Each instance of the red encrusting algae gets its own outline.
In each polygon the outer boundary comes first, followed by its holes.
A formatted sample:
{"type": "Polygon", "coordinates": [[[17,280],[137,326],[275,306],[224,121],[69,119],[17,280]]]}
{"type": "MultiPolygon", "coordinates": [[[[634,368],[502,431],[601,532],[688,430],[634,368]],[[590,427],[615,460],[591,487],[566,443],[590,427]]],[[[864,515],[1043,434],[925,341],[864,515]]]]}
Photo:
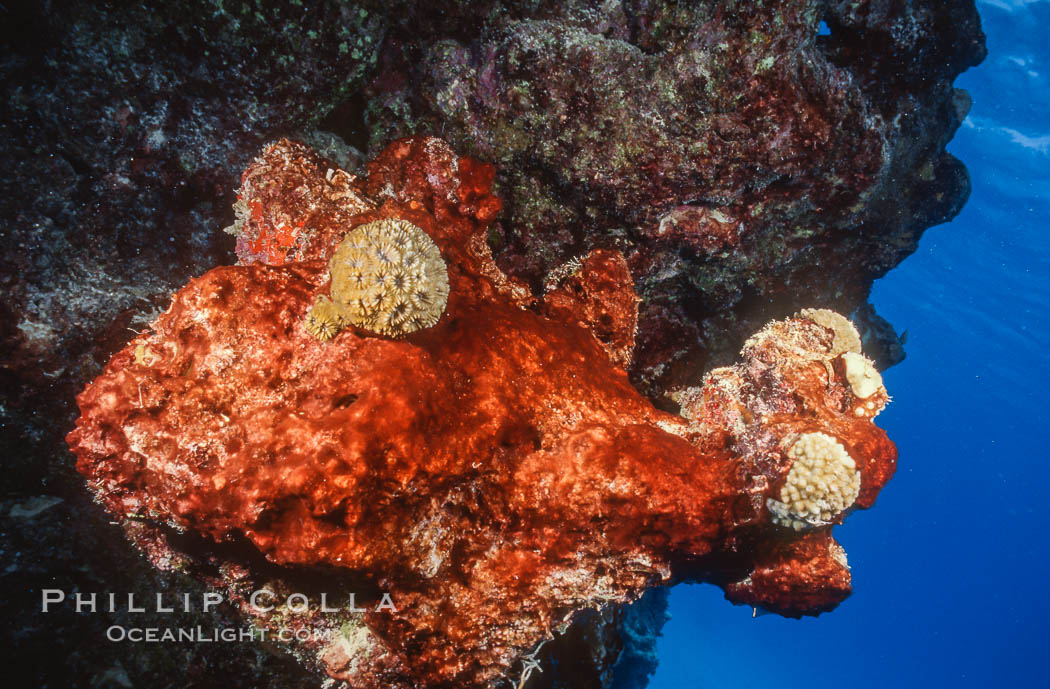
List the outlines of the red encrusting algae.
{"type": "Polygon", "coordinates": [[[178,291],[169,310],[118,354],[78,398],[82,414],[68,440],[101,503],[117,517],[142,516],[221,541],[242,536],[278,566],[328,566],[359,574],[393,592],[398,613],[364,612],[362,622],[316,652],[327,672],[358,687],[495,686],[536,645],[568,625],[577,611],[635,599],[648,587],[701,577],[723,586],[732,600],[793,616],[830,610],[850,592],[850,570],[828,523],[797,531],[773,523],[766,502],[780,495],[792,464],[787,451],[803,433],[834,436],[854,461],[862,483],[856,507],[868,507],[894,470],[895,448],[869,418],[851,413],[856,403],[848,382],[830,364],[833,332],[803,317],[773,322],[748,342],[737,365],[710,371],[702,385],[679,392],[682,416],[660,411],[632,387],[624,370],[633,348],[639,310],[627,266],[619,252],[598,249],[553,277],[543,298],[500,271],[489,254],[485,231],[501,206],[491,191],[493,167],[457,155],[438,138],[417,137],[393,142],[360,179],[338,170],[301,144],[277,141],[245,172],[240,200],[247,210],[237,230],[240,264],[215,268],[178,291]],[[325,343],[306,332],[302,320],[318,295],[328,293],[328,258],[347,231],[380,218],[401,218],[421,228],[439,246],[451,286],[445,312],[434,326],[392,340],[350,326],[325,343]]]}

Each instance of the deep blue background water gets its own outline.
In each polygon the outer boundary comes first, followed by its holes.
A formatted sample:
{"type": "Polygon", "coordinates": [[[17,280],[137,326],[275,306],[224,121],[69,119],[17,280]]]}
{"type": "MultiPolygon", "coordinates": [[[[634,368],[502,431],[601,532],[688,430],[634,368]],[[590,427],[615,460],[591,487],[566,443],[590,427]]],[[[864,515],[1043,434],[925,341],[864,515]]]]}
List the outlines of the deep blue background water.
{"type": "Polygon", "coordinates": [[[671,615],[659,647],[660,662],[651,689],[806,689],[1050,687],[1050,451],[1050,372],[1049,265],[1045,233],[1050,229],[1050,0],[980,0],[978,4],[988,39],[989,58],[956,82],[973,96],[972,112],[948,149],[970,168],[974,194],[954,222],[928,229],[917,252],[876,284],[871,299],[880,313],[909,334],[906,360],[883,376],[894,401],[877,420],[899,446],[899,470],[871,511],[855,513],[835,534],[850,556],[855,594],[830,615],[799,621],[768,615],[752,620],[750,608],[731,606],[713,586],[680,586],[671,592],[671,615]]]}

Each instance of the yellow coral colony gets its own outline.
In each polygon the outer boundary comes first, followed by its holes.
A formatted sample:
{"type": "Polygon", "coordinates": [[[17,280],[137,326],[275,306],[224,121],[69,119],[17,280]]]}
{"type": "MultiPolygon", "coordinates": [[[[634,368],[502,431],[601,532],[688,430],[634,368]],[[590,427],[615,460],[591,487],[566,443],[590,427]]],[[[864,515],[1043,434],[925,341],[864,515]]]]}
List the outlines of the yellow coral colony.
{"type": "Polygon", "coordinates": [[[397,337],[434,325],[445,311],[449,290],[448,274],[438,247],[422,229],[404,220],[391,218],[365,224],[348,233],[337,248],[329,263],[331,278],[331,298],[320,296],[307,315],[304,325],[309,332],[322,341],[332,337],[348,324],[378,333],[397,337]]]}
{"type": "Polygon", "coordinates": [[[823,433],[816,432],[801,435],[790,447],[787,455],[794,460],[777,500],[770,498],[766,501],[774,523],[799,530],[827,524],[853,504],[859,494],[861,477],[854,460],[834,437],[823,433]]]}

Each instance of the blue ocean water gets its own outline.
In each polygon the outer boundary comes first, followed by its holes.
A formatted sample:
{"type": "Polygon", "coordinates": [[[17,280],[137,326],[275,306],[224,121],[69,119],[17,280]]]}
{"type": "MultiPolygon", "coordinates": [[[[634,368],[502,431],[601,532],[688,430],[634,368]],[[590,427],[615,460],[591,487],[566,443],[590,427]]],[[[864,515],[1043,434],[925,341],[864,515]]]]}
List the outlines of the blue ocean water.
{"type": "Polygon", "coordinates": [[[1050,266],[1046,233],[1050,228],[1050,43],[1045,37],[1050,21],[1050,0],[979,0],[978,5],[988,39],[989,58],[956,82],[973,96],[973,109],[948,150],[968,164],[973,183],[972,199],[954,222],[928,229],[917,252],[876,284],[871,299],[880,313],[909,334],[906,361],[884,373],[893,402],[877,420],[899,447],[899,469],[872,510],[853,514],[835,533],[849,555],[856,589],[852,597],[830,615],[798,621],[767,615],[752,619],[750,608],[731,606],[713,586],[680,586],[671,592],[671,620],[665,627],[651,689],[794,689],[914,687],[931,688],[1050,687],[1045,663],[1050,646],[1050,420],[1046,407],[1050,373],[1050,266]]]}

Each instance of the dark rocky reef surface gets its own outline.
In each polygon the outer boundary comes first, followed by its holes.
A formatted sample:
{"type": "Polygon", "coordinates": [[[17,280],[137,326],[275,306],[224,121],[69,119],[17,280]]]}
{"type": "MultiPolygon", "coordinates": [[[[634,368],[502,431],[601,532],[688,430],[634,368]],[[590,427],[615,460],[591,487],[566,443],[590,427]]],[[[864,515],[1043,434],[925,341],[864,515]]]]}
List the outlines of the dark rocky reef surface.
{"type": "MultiPolygon", "coordinates": [[[[229,224],[240,172],[266,142],[285,135],[303,139],[352,172],[398,135],[438,134],[459,151],[495,163],[504,209],[488,238],[501,268],[540,290],[550,270],[595,248],[619,249],[626,255],[642,303],[632,380],[652,401],[673,409],[664,393],[731,359],[746,336],[769,320],[809,306],[836,308],[862,326],[867,354],[887,366],[903,355],[892,329],[866,303],[869,285],[914,250],[923,230],[956,214],[969,193],[965,168],[944,150],[968,108],[968,96],[951,85],[956,75],[984,57],[983,37],[972,1],[767,2],[392,2],[263,4],[193,1],[186,3],[7,3],[1,28],[0,213],[2,303],[0,307],[0,441],[7,450],[2,525],[3,612],[12,620],[6,642],[40,685],[125,686],[163,675],[174,686],[315,686],[319,680],[282,655],[257,646],[102,646],[89,642],[126,615],[38,614],[40,587],[105,591],[201,590],[189,576],[154,571],[87,495],[62,439],[75,418],[74,394],[165,306],[176,288],[215,265],[233,262],[233,239],[219,229],[229,224]]],[[[594,662],[566,685],[599,686],[612,682],[607,651],[636,638],[619,611],[575,640],[594,662]]]]}

